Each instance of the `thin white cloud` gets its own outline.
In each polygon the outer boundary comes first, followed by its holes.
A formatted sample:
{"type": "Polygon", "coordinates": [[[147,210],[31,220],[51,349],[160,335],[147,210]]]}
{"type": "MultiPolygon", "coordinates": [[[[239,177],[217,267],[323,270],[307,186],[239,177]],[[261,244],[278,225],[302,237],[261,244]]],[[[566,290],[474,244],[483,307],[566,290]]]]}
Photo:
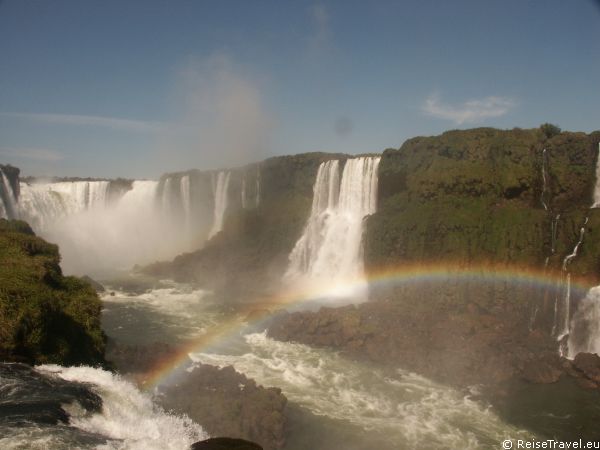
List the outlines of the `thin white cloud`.
{"type": "Polygon", "coordinates": [[[64,155],[57,151],[45,148],[0,148],[0,156],[5,157],[19,159],[24,159],[50,162],[64,160],[64,155]]]}
{"type": "Polygon", "coordinates": [[[83,126],[102,127],[117,130],[139,132],[154,132],[163,128],[165,124],[158,122],[146,121],[109,117],[85,115],[63,114],[41,113],[0,112],[0,116],[30,120],[59,125],[83,126]]]}
{"type": "Polygon", "coordinates": [[[309,51],[314,54],[322,53],[330,49],[332,45],[331,43],[332,35],[330,24],[330,18],[329,13],[325,6],[321,4],[314,4],[310,10],[310,17],[312,24],[312,33],[309,38],[309,51]]]}
{"type": "Polygon", "coordinates": [[[458,105],[452,105],[443,103],[437,94],[432,94],[426,100],[422,108],[425,113],[431,116],[451,121],[459,125],[469,123],[475,123],[483,121],[484,119],[503,116],[516,106],[516,102],[512,99],[505,97],[495,96],[491,96],[479,99],[472,99],[458,105]]]}

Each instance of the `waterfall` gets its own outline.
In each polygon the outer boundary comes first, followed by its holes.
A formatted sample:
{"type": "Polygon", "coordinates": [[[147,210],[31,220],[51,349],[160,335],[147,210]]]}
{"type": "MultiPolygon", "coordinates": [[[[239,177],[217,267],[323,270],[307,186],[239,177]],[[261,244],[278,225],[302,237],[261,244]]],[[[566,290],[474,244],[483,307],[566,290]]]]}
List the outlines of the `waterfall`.
{"type": "Polygon", "coordinates": [[[594,195],[592,208],[595,208],[600,207],[600,141],[598,144],[598,154],[596,166],[596,181],[594,191],[594,195]]]}
{"type": "Polygon", "coordinates": [[[241,200],[242,208],[245,209],[247,208],[246,189],[246,175],[245,172],[242,179],[241,194],[241,200]]]}
{"type": "Polygon", "coordinates": [[[260,203],[260,195],[261,191],[260,186],[261,176],[260,167],[257,167],[257,173],[255,187],[256,192],[255,201],[255,207],[258,207],[260,203]]]}
{"type": "Polygon", "coordinates": [[[161,203],[163,212],[168,213],[171,211],[171,201],[170,197],[171,193],[171,177],[167,177],[164,182],[162,189],[161,198],[161,203]]]}
{"type": "Polygon", "coordinates": [[[219,171],[215,185],[213,178],[214,206],[214,216],[213,225],[209,234],[209,239],[222,230],[224,216],[227,208],[228,198],[228,187],[231,173],[228,171],[219,171]]]}
{"type": "Polygon", "coordinates": [[[579,239],[572,252],[572,253],[566,256],[563,261],[563,265],[562,268],[564,272],[565,270],[566,272],[568,264],[572,261],[571,260],[577,256],[578,250],[583,241],[584,236],[585,232],[585,225],[587,225],[589,219],[590,218],[586,217],[584,224],[580,229],[580,234],[579,239]]]}
{"type": "Polygon", "coordinates": [[[285,277],[289,280],[311,280],[329,283],[341,283],[349,281],[364,280],[362,253],[363,218],[375,212],[377,195],[377,172],[380,157],[362,157],[347,160],[340,181],[339,168],[339,161],[333,160],[322,163],[319,167],[313,190],[313,199],[311,213],[302,235],[294,247],[289,258],[290,262],[285,277]]]}
{"type": "Polygon", "coordinates": [[[572,360],[578,353],[585,352],[600,354],[600,285],[590,289],[584,299],[580,302],[577,310],[574,315],[571,327],[572,329],[568,339],[568,357],[572,360]]]}
{"type": "Polygon", "coordinates": [[[556,243],[558,227],[558,222],[560,218],[560,214],[557,214],[557,215],[552,222],[551,227],[551,254],[554,254],[556,250],[556,243]]]}
{"type": "Polygon", "coordinates": [[[191,217],[191,205],[190,182],[190,175],[184,175],[180,180],[180,186],[181,200],[184,213],[184,218],[186,226],[189,226],[190,221],[191,217]]]}
{"type": "Polygon", "coordinates": [[[107,206],[109,181],[75,181],[73,182],[41,183],[29,184],[21,182],[20,187],[21,195],[17,206],[18,216],[29,223],[36,231],[43,232],[52,223],[61,218],[80,213],[86,210],[103,208],[107,206]]]}
{"type": "Polygon", "coordinates": [[[560,355],[565,355],[568,351],[568,341],[563,341],[570,336],[571,285],[571,276],[568,270],[568,266],[573,259],[577,256],[579,248],[582,244],[585,232],[585,228],[590,217],[586,217],[583,225],[580,229],[579,238],[572,252],[563,259],[562,269],[563,275],[560,282],[559,287],[555,301],[555,316],[553,330],[553,334],[557,334],[557,340],[560,344],[560,355]],[[564,312],[560,331],[558,331],[559,319],[558,295],[561,291],[564,292],[563,298],[564,312]]]}
{"type": "Polygon", "coordinates": [[[541,170],[543,182],[542,192],[540,198],[541,202],[543,206],[546,211],[549,209],[545,200],[545,196],[547,189],[547,173],[546,175],[547,170],[546,166],[547,158],[547,151],[544,147],[542,154],[542,170],[541,170]]]}
{"type": "Polygon", "coordinates": [[[4,197],[0,194],[0,218],[14,218],[17,214],[17,201],[16,197],[9,180],[5,174],[0,168],[0,174],[2,182],[4,197]]]}

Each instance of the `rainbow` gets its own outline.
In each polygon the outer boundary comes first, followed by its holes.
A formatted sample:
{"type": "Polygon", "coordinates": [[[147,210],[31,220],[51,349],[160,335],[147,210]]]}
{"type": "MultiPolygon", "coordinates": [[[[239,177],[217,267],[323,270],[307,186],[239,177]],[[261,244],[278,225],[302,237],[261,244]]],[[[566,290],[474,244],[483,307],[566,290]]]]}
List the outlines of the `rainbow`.
{"type": "MultiPolygon", "coordinates": [[[[368,272],[365,278],[347,280],[337,283],[333,286],[322,283],[300,286],[293,289],[288,289],[261,302],[254,302],[245,310],[238,311],[235,317],[212,328],[205,334],[184,344],[175,352],[158,363],[139,380],[144,389],[152,389],[161,384],[166,383],[170,376],[189,363],[188,354],[207,350],[213,345],[224,341],[252,323],[257,323],[271,316],[282,309],[343,295],[362,288],[399,287],[424,283],[441,283],[450,279],[458,281],[467,281],[483,283],[499,282],[532,288],[549,289],[556,288],[563,281],[564,273],[560,271],[540,270],[515,266],[501,266],[490,264],[480,264],[476,266],[468,266],[444,263],[445,264],[421,264],[399,265],[368,272]]],[[[586,292],[598,282],[582,278],[571,281],[571,289],[586,292]]]]}

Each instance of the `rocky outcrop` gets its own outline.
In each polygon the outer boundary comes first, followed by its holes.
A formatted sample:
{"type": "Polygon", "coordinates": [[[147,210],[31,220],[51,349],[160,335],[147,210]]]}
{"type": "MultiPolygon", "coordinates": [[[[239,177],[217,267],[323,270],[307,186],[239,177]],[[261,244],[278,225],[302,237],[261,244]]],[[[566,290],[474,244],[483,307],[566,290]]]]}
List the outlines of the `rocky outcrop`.
{"type": "Polygon", "coordinates": [[[261,446],[246,440],[220,437],[221,438],[212,438],[202,441],[196,443],[191,446],[191,450],[263,450],[261,446]]]}
{"type": "MultiPolygon", "coordinates": [[[[186,414],[204,428],[211,436],[224,436],[247,439],[259,443],[267,450],[283,448],[287,421],[286,408],[287,400],[279,389],[259,387],[254,381],[237,372],[231,367],[220,368],[208,365],[199,365],[190,373],[177,383],[159,389],[158,401],[167,409],[186,414]]],[[[173,355],[176,349],[167,344],[157,342],[149,345],[125,345],[110,340],[107,347],[107,360],[121,373],[143,384],[146,376],[159,362],[173,355]]]]}
{"type": "Polygon", "coordinates": [[[55,363],[65,365],[84,364],[95,365],[104,363],[105,337],[101,328],[101,302],[93,288],[80,278],[63,276],[59,264],[60,258],[57,246],[38,238],[25,222],[0,220],[0,360],[34,363],[55,363]]]}
{"type": "Polygon", "coordinates": [[[266,450],[281,449],[285,443],[286,417],[285,413],[287,401],[279,389],[262,387],[230,367],[219,368],[207,365],[200,365],[177,384],[161,388],[159,401],[165,408],[186,414],[199,424],[211,435],[246,439],[258,443],[266,450]]]}
{"type": "Polygon", "coordinates": [[[583,353],[579,353],[574,359],[572,366],[583,378],[587,380],[585,384],[586,387],[591,387],[600,388],[600,358],[597,354],[583,353]]]}
{"type": "Polygon", "coordinates": [[[389,300],[339,308],[324,308],[317,312],[299,312],[280,316],[269,328],[269,336],[279,340],[294,341],[318,347],[329,347],[341,350],[349,357],[369,360],[382,365],[388,365],[416,372],[438,381],[462,387],[474,384],[492,384],[501,382],[519,374],[523,364],[543,353],[553,353],[555,346],[555,341],[541,333],[530,334],[516,325],[511,316],[495,314],[471,304],[459,308],[439,304],[425,304],[407,311],[400,303],[389,300]]]}

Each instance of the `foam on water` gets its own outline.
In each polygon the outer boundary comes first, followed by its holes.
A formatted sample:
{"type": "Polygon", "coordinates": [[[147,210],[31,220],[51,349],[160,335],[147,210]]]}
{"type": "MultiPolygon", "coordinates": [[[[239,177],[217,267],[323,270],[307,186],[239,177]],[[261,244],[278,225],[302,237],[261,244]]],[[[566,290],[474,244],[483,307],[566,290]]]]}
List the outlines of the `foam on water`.
{"type": "Polygon", "coordinates": [[[307,408],[315,414],[349,422],[355,425],[388,437],[392,448],[480,448],[484,446],[497,445],[508,437],[515,437],[525,435],[504,422],[484,406],[455,390],[435,383],[420,376],[400,370],[388,373],[347,360],[330,351],[313,349],[305,345],[275,341],[267,337],[265,333],[256,333],[245,336],[250,351],[242,355],[231,355],[208,353],[194,353],[189,356],[195,362],[221,366],[232,365],[239,371],[267,386],[279,387],[290,400],[307,408]]]}
{"type": "Polygon", "coordinates": [[[131,383],[107,371],[88,367],[71,367],[67,368],[55,365],[44,365],[37,368],[40,372],[53,374],[67,381],[89,383],[94,391],[101,396],[103,403],[101,413],[87,414],[80,408],[74,405],[67,408],[71,416],[70,425],[85,431],[101,435],[111,439],[104,445],[99,445],[97,449],[158,450],[172,449],[177,450],[187,448],[196,441],[206,439],[207,435],[200,426],[185,416],[177,416],[167,413],[154,404],[150,396],[141,392],[131,383]]]}
{"type": "Polygon", "coordinates": [[[121,291],[112,291],[114,295],[106,293],[101,296],[103,300],[109,302],[128,302],[141,304],[155,309],[163,314],[180,316],[181,317],[191,317],[193,312],[189,308],[199,305],[202,299],[207,296],[210,292],[200,289],[194,289],[183,286],[175,286],[149,290],[141,294],[134,294],[121,291]]]}

